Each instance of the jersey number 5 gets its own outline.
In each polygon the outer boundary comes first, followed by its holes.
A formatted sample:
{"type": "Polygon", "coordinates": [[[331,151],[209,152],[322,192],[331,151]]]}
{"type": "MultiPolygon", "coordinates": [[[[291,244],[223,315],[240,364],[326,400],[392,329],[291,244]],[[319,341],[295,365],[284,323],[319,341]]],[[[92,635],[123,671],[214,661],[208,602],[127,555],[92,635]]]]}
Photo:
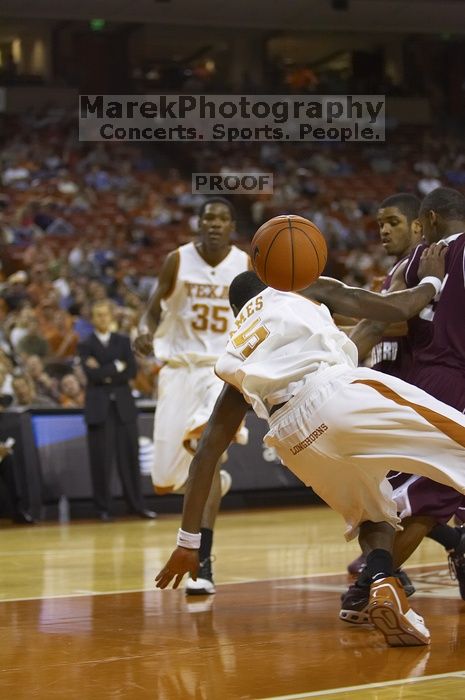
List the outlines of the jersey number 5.
{"type": "Polygon", "coordinates": [[[196,313],[196,317],[192,322],[192,328],[197,331],[203,331],[210,330],[217,333],[224,333],[227,331],[230,312],[229,307],[223,306],[211,306],[199,303],[193,305],[192,309],[196,313]]]}
{"type": "Polygon", "coordinates": [[[259,325],[261,320],[257,319],[243,331],[231,339],[234,347],[240,351],[241,356],[245,359],[271,334],[265,325],[259,325]],[[239,350],[244,346],[243,350],[239,350]]]}

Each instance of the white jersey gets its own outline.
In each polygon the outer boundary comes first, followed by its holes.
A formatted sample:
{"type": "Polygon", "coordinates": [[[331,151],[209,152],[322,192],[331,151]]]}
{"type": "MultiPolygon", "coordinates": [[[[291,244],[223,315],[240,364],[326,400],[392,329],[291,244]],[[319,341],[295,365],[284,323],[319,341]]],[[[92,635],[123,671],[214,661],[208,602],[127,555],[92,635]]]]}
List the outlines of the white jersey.
{"type": "Polygon", "coordinates": [[[228,300],[229,286],[236,275],[250,268],[248,254],[233,246],[224,260],[214,267],[210,266],[201,256],[192,242],[178,248],[179,265],[173,291],[167,299],[162,300],[162,317],[154,338],[154,349],[156,357],[165,362],[170,362],[213,364],[225,348],[234,319],[228,300]]]}
{"type": "Polygon", "coordinates": [[[261,418],[269,418],[269,407],[286,401],[301,388],[307,375],[332,366],[356,368],[358,359],[357,349],[348,336],[337,328],[327,308],[294,293],[281,292],[268,288],[247,303],[236,318],[235,329],[232,333],[225,352],[216,363],[216,371],[219,377],[239,390],[261,418]]]}

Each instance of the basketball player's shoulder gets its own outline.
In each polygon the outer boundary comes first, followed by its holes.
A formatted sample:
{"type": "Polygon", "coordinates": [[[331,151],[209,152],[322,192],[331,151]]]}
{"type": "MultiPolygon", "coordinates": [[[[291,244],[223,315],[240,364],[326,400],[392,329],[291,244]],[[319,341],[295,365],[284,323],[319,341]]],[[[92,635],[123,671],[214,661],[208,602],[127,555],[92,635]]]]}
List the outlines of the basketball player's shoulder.
{"type": "Polygon", "coordinates": [[[410,261],[410,254],[408,254],[397,260],[389,271],[387,275],[392,277],[395,273],[396,273],[402,268],[406,269],[409,259],[410,261]]]}
{"type": "Polygon", "coordinates": [[[446,266],[446,273],[451,279],[459,283],[460,286],[456,286],[456,291],[463,293],[465,281],[465,233],[460,233],[443,240],[443,242],[447,245],[446,266]]]}
{"type": "Polygon", "coordinates": [[[403,287],[406,282],[406,273],[410,258],[410,253],[395,262],[393,266],[386,275],[379,288],[373,285],[371,291],[379,292],[383,294],[389,291],[396,291],[399,284],[403,287]]]}
{"type": "Polygon", "coordinates": [[[273,310],[273,313],[277,313],[277,309],[288,308],[296,308],[296,305],[303,304],[313,303],[313,301],[305,297],[299,292],[290,292],[279,290],[269,286],[259,293],[256,298],[260,298],[263,304],[266,304],[267,308],[273,310]]]}
{"type": "Polygon", "coordinates": [[[405,281],[408,287],[412,287],[418,285],[418,270],[422,252],[428,247],[426,243],[420,243],[413,249],[404,265],[404,273],[405,281]]]}
{"type": "Polygon", "coordinates": [[[454,254],[461,253],[465,250],[465,233],[460,233],[449,237],[440,242],[444,242],[454,254]]]}
{"type": "Polygon", "coordinates": [[[249,255],[241,248],[237,245],[233,243],[231,244],[230,253],[231,253],[237,256],[245,259],[249,259],[249,255]]]}
{"type": "Polygon", "coordinates": [[[173,252],[173,253],[177,253],[178,255],[183,256],[187,254],[195,254],[196,252],[196,247],[194,242],[190,241],[177,247],[173,252]]]}
{"type": "Polygon", "coordinates": [[[164,264],[170,271],[175,271],[177,274],[181,260],[181,259],[185,258],[185,248],[190,244],[186,244],[173,249],[166,256],[164,264]]]}
{"type": "Polygon", "coordinates": [[[203,256],[201,250],[200,242],[195,241],[191,241],[182,245],[177,248],[179,258],[184,269],[186,266],[195,268],[208,266],[208,265],[203,256]]]}
{"type": "Polygon", "coordinates": [[[240,268],[241,271],[249,270],[253,269],[249,255],[243,250],[236,245],[232,243],[229,255],[236,263],[240,268]]]}

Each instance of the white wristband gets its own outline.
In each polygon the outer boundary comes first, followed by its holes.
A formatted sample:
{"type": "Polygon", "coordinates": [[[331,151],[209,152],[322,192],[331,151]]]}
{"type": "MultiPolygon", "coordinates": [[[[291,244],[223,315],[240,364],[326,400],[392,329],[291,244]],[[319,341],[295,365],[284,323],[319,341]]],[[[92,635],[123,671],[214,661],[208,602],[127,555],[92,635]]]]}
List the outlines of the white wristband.
{"type": "Polygon", "coordinates": [[[443,283],[443,281],[437,277],[433,276],[427,276],[420,280],[420,284],[426,284],[428,283],[434,286],[436,294],[435,295],[439,294],[440,291],[443,283]]]}
{"type": "Polygon", "coordinates": [[[201,540],[201,533],[190,533],[183,530],[179,527],[177,538],[177,546],[178,546],[190,549],[199,549],[201,540]]]}

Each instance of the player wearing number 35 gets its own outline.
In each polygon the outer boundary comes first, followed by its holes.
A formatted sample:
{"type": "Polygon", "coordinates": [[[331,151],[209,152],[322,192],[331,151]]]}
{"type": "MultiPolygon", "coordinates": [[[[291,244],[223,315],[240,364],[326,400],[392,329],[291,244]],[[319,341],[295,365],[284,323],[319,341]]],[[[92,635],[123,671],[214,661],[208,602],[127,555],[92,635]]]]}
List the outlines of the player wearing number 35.
{"type": "MultiPolygon", "coordinates": [[[[187,479],[191,456],[223,385],[214,372],[214,365],[226,345],[234,320],[228,298],[230,282],[237,274],[250,268],[248,255],[229,242],[235,227],[235,213],[229,202],[220,198],[215,198],[206,202],[200,211],[198,240],[182,246],[168,255],[160,274],[158,285],[149,302],[147,310],[141,321],[142,334],[135,340],[134,347],[137,353],[148,354],[154,350],[155,356],[164,363],[159,375],[158,398],[154,429],[154,458],[152,477],[155,490],[158,494],[181,491],[187,479]]],[[[214,593],[210,562],[214,522],[219,508],[220,500],[230,485],[230,476],[217,466],[202,520],[200,560],[203,564],[197,581],[188,580],[186,592],[193,594],[214,593]]],[[[246,432],[243,427],[237,439],[246,442],[246,432]]]]}

